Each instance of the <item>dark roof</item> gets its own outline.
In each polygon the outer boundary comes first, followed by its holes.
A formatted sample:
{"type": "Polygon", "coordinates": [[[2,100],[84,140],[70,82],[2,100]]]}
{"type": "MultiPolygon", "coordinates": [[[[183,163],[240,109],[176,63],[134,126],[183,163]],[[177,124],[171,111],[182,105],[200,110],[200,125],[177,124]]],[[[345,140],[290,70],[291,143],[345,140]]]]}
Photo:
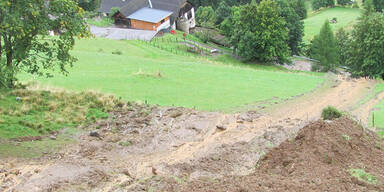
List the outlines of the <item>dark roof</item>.
{"type": "Polygon", "coordinates": [[[125,4],[125,5],[121,7],[120,12],[121,13],[125,16],[128,16],[132,14],[140,9],[145,7],[149,7],[149,5],[148,0],[127,0],[125,1],[130,1],[125,4]]]}
{"type": "Polygon", "coordinates": [[[101,2],[99,11],[103,13],[109,13],[111,9],[111,8],[115,7],[119,7],[119,8],[124,6],[125,5],[132,0],[102,0],[101,2]]]}
{"type": "Polygon", "coordinates": [[[158,9],[165,10],[173,12],[173,13],[171,17],[171,23],[173,23],[179,15],[179,10],[182,5],[188,1],[186,0],[151,0],[153,7],[153,8],[158,9]]]}
{"type": "Polygon", "coordinates": [[[149,22],[152,23],[157,23],[164,19],[172,14],[172,12],[168,11],[145,7],[140,9],[131,15],[126,18],[132,19],[149,22]]]}
{"type": "MultiPolygon", "coordinates": [[[[98,10],[101,12],[108,13],[112,7],[120,7],[120,11],[124,16],[128,16],[132,14],[140,9],[145,7],[149,7],[149,5],[148,0],[102,0],[100,9],[98,10]]],[[[151,0],[153,7],[151,8],[163,10],[170,11],[173,13],[171,17],[171,23],[173,23],[179,15],[179,10],[182,5],[188,1],[186,0],[151,0]]]]}

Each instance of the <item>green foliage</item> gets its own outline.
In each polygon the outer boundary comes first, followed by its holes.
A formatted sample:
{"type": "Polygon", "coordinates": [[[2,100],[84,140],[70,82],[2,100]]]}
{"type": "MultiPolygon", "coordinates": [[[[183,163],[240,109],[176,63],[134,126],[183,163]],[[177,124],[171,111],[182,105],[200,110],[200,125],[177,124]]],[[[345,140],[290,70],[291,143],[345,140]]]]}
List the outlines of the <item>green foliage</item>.
{"type": "Polygon", "coordinates": [[[284,18],[280,17],[280,9],[275,1],[265,0],[258,5],[255,3],[245,5],[240,8],[239,16],[234,16],[234,33],[231,39],[231,41],[235,48],[236,53],[246,60],[256,60],[264,62],[270,62],[274,61],[281,62],[285,62],[288,60],[289,52],[289,48],[287,44],[289,30],[286,26],[284,18]]]}
{"type": "Polygon", "coordinates": [[[350,43],[349,34],[342,28],[338,30],[335,37],[337,45],[339,52],[339,63],[341,66],[345,66],[347,65],[348,53],[350,50],[349,41],[350,43]]]}
{"type": "Polygon", "coordinates": [[[99,8],[101,1],[102,0],[78,0],[78,6],[82,8],[86,11],[95,11],[99,8]]]}
{"type": "Polygon", "coordinates": [[[108,117],[108,112],[114,108],[118,102],[117,99],[97,93],[88,92],[76,93],[41,91],[31,91],[23,89],[17,89],[12,91],[2,91],[0,94],[3,98],[0,101],[0,138],[12,138],[24,136],[33,136],[42,135],[68,127],[74,128],[87,120],[94,120],[108,117]]]}
{"type": "Polygon", "coordinates": [[[91,18],[87,19],[87,22],[88,24],[100,27],[107,27],[112,25],[114,21],[112,18],[108,17],[102,17],[100,18],[91,18]]]}
{"type": "Polygon", "coordinates": [[[357,2],[358,1],[354,1],[352,4],[352,8],[360,8],[357,2]]]}
{"type": "Polygon", "coordinates": [[[322,112],[321,117],[325,120],[332,120],[338,118],[342,116],[342,113],[338,111],[335,107],[329,106],[328,107],[323,109],[322,112]]]}
{"type": "Polygon", "coordinates": [[[312,6],[313,10],[319,10],[320,8],[327,7],[331,7],[335,6],[335,0],[313,0],[312,2],[312,6]]]}
{"type": "Polygon", "coordinates": [[[215,12],[216,16],[216,24],[220,24],[221,23],[227,18],[231,16],[232,11],[230,6],[228,6],[228,5],[225,1],[221,1],[219,5],[215,12]]]}
{"type": "Polygon", "coordinates": [[[376,185],[377,183],[378,182],[376,177],[366,172],[362,169],[349,169],[348,171],[352,177],[354,177],[358,179],[359,181],[366,182],[366,183],[376,185]]]}
{"type": "Polygon", "coordinates": [[[335,69],[337,67],[338,63],[338,50],[334,35],[331,28],[328,20],[326,20],[321,30],[319,35],[315,36],[311,44],[310,51],[310,57],[320,62],[315,65],[313,65],[313,70],[317,71],[318,70],[326,72],[327,71],[331,71],[335,69]]]}
{"type": "Polygon", "coordinates": [[[112,16],[117,13],[120,9],[119,7],[112,7],[109,12],[109,16],[112,16]]]}
{"type": "Polygon", "coordinates": [[[351,0],[337,0],[337,4],[343,6],[349,5],[353,3],[352,2],[351,0]]]}
{"type": "Polygon", "coordinates": [[[359,21],[355,26],[352,32],[350,51],[349,55],[348,64],[351,70],[352,75],[362,77],[370,77],[375,78],[384,75],[384,53],[382,50],[384,43],[384,14],[381,14],[373,12],[371,13],[367,12],[359,21]]]}
{"type": "Polygon", "coordinates": [[[71,56],[69,52],[74,47],[74,37],[80,37],[78,38],[89,36],[88,28],[83,18],[84,10],[77,6],[76,1],[66,0],[60,0],[50,1],[48,6],[44,3],[47,1],[30,1],[27,3],[24,1],[6,1],[0,1],[0,21],[1,25],[0,30],[0,74],[5,75],[0,77],[2,80],[0,86],[13,87],[16,78],[16,74],[23,71],[33,74],[49,76],[48,69],[59,69],[61,72],[66,73],[66,67],[73,64],[75,58],[71,56]],[[49,31],[54,31],[60,33],[60,36],[53,38],[48,38],[49,31]]]}
{"type": "Polygon", "coordinates": [[[202,30],[204,31],[195,32],[194,35],[199,38],[202,42],[206,43],[210,41],[212,37],[212,34],[207,30],[202,30]]]}
{"type": "Polygon", "coordinates": [[[373,0],[374,9],[378,12],[383,12],[384,8],[384,1],[382,0],[373,0]]]}
{"type": "Polygon", "coordinates": [[[305,0],[292,0],[291,2],[290,0],[291,6],[300,17],[300,19],[304,19],[307,18],[307,8],[305,4],[305,0]]]}
{"type": "Polygon", "coordinates": [[[304,25],[302,21],[300,20],[300,16],[296,13],[293,7],[296,4],[291,4],[286,0],[281,0],[277,1],[281,11],[280,16],[284,18],[286,22],[286,26],[289,30],[287,42],[292,54],[299,54],[299,53],[301,49],[302,39],[304,35],[304,25]]]}
{"type": "Polygon", "coordinates": [[[204,27],[212,28],[215,26],[216,18],[216,14],[212,7],[208,6],[206,7],[199,7],[196,12],[196,20],[197,24],[198,24],[204,27]]]}
{"type": "MultiPolygon", "coordinates": [[[[180,106],[202,110],[215,111],[229,111],[238,110],[240,106],[245,108],[250,105],[272,100],[277,97],[279,101],[314,90],[324,79],[323,74],[315,73],[294,73],[272,66],[257,64],[244,64],[228,56],[219,61],[205,57],[187,56],[156,48],[147,42],[139,41],[119,41],[101,38],[78,40],[72,53],[79,59],[71,69],[68,76],[55,74],[53,78],[34,77],[28,74],[21,74],[20,80],[25,81],[35,79],[46,85],[55,86],[77,91],[90,90],[100,90],[105,93],[110,93],[129,101],[139,101],[166,106],[180,106]],[[135,75],[140,69],[144,72],[153,74],[160,71],[164,78],[156,78],[140,75],[135,75]],[[111,54],[115,50],[123,51],[123,55],[111,54]],[[100,53],[100,47],[104,49],[100,53]]],[[[169,34],[163,37],[169,38],[156,42],[169,48],[177,49],[181,46],[179,42],[169,42],[177,36],[181,39],[183,35],[177,31],[176,35],[169,34]]],[[[186,38],[196,40],[193,36],[188,34],[186,38]]]]}
{"type": "Polygon", "coordinates": [[[105,119],[109,117],[109,114],[103,111],[102,109],[98,108],[92,108],[88,109],[88,112],[86,116],[86,119],[90,121],[96,121],[98,119],[105,119]]]}

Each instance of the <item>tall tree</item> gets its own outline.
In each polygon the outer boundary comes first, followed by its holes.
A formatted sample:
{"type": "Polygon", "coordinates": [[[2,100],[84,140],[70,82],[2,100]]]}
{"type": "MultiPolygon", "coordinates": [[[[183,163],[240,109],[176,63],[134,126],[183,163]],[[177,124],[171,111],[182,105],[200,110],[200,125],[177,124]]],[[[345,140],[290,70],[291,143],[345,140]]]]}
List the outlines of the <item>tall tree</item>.
{"type": "Polygon", "coordinates": [[[214,9],[210,6],[202,6],[198,8],[196,12],[196,22],[200,25],[206,27],[214,27],[216,19],[216,15],[214,9]]]}
{"type": "Polygon", "coordinates": [[[374,77],[384,76],[384,14],[380,13],[371,12],[370,14],[366,13],[363,17],[359,19],[358,23],[354,27],[352,34],[351,43],[349,56],[347,61],[349,66],[351,70],[352,75],[356,76],[365,77],[369,77],[376,78],[374,77]]]}
{"type": "Polygon", "coordinates": [[[215,12],[216,14],[216,24],[220,24],[222,22],[227,18],[230,16],[231,16],[231,7],[229,6],[228,5],[225,1],[221,1],[219,5],[215,12]]]}
{"type": "Polygon", "coordinates": [[[47,70],[58,68],[61,72],[66,73],[66,67],[73,64],[75,58],[68,52],[73,48],[75,41],[75,37],[84,37],[89,35],[88,28],[83,18],[83,10],[77,6],[76,2],[70,0],[66,0],[44,1],[38,0],[18,1],[4,0],[0,2],[0,21],[1,25],[0,30],[0,86],[12,87],[16,80],[16,74],[23,71],[33,74],[50,76],[47,70]],[[55,31],[61,34],[57,37],[47,37],[50,31],[55,31]]]}
{"type": "Polygon", "coordinates": [[[339,52],[339,64],[346,67],[347,63],[348,56],[350,49],[349,41],[350,43],[349,34],[343,29],[345,28],[340,28],[336,33],[335,37],[337,45],[339,52]]]}
{"type": "Polygon", "coordinates": [[[376,11],[379,12],[383,12],[384,8],[384,0],[373,0],[373,4],[376,11]]]}
{"type": "Polygon", "coordinates": [[[102,0],[78,0],[78,6],[79,6],[85,10],[86,11],[94,11],[98,9],[100,5],[101,1],[102,0]]]}
{"type": "Polygon", "coordinates": [[[312,4],[312,8],[315,10],[317,10],[324,7],[331,7],[335,6],[335,0],[313,0],[312,4]]]}
{"type": "Polygon", "coordinates": [[[337,0],[337,4],[343,6],[349,5],[353,3],[352,2],[351,0],[337,0]]]}
{"type": "Polygon", "coordinates": [[[269,0],[263,0],[258,6],[255,2],[242,6],[240,9],[239,16],[234,16],[234,33],[231,39],[233,45],[234,45],[236,53],[243,57],[246,60],[258,60],[264,62],[269,62],[273,61],[282,62],[288,61],[289,52],[289,48],[287,44],[288,32],[284,18],[280,17],[280,9],[275,1],[269,0]]]}
{"type": "Polygon", "coordinates": [[[298,54],[300,51],[302,42],[302,38],[304,35],[304,26],[303,21],[300,20],[300,16],[297,14],[293,8],[293,4],[291,4],[286,0],[279,0],[277,1],[281,11],[280,16],[284,18],[286,22],[286,26],[289,30],[289,33],[287,42],[292,54],[298,54]]]}
{"type": "Polygon", "coordinates": [[[331,71],[335,69],[338,64],[338,51],[336,42],[331,28],[328,20],[326,20],[326,21],[322,27],[319,34],[315,36],[312,42],[310,50],[310,54],[312,58],[318,60],[319,62],[320,63],[314,65],[313,68],[314,70],[318,70],[326,72],[327,71],[331,71]]]}
{"type": "Polygon", "coordinates": [[[291,0],[293,1],[289,1],[291,2],[291,6],[293,7],[295,11],[300,17],[300,19],[304,19],[307,18],[307,9],[305,3],[305,1],[303,0],[291,0]]]}

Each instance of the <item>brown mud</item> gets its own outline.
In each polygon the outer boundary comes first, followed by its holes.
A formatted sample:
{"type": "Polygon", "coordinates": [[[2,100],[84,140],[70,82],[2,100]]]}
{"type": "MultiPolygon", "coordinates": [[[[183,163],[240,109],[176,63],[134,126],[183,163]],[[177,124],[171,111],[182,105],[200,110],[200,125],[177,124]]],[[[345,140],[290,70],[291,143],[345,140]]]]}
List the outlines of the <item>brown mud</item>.
{"type": "MultiPolygon", "coordinates": [[[[365,96],[368,88],[372,90],[376,82],[363,79],[352,79],[342,76],[334,76],[330,85],[313,92],[267,109],[263,111],[251,111],[233,114],[225,114],[217,112],[205,112],[182,108],[168,107],[150,107],[143,105],[136,105],[128,109],[112,112],[108,120],[102,120],[91,126],[86,128],[89,132],[79,136],[77,144],[67,147],[63,150],[52,155],[47,155],[37,159],[22,159],[0,158],[0,190],[7,191],[157,191],[167,187],[166,183],[173,183],[168,179],[184,184],[195,180],[203,182],[200,178],[206,178],[210,181],[219,178],[248,176],[258,171],[255,163],[269,151],[283,142],[293,138],[301,128],[320,117],[321,110],[328,105],[332,105],[340,109],[348,111],[365,96]],[[97,132],[96,137],[89,135],[90,131],[97,132]]],[[[359,116],[359,110],[355,109],[353,113],[359,116]]],[[[172,185],[169,191],[180,185],[172,185]]]]}

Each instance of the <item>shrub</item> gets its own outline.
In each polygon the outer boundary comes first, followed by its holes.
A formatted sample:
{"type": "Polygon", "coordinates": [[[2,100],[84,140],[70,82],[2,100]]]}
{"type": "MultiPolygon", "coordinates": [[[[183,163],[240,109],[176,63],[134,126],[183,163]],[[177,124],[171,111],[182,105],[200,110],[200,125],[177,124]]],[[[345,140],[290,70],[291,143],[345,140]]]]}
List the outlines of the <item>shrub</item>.
{"type": "Polygon", "coordinates": [[[342,113],[338,111],[335,107],[329,106],[327,108],[323,109],[323,110],[321,115],[324,120],[332,120],[338,118],[342,116],[342,113]]]}

